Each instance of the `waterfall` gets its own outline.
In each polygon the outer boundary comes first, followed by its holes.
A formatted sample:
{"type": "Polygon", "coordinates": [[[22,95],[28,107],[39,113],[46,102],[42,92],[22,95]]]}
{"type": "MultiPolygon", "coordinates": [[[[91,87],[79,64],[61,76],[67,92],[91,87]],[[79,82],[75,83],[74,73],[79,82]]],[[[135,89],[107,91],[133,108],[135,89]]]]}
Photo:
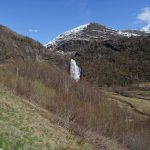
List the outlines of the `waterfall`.
{"type": "Polygon", "coordinates": [[[76,63],[76,61],[72,59],[71,58],[70,65],[70,75],[74,80],[78,81],[80,78],[81,74],[80,69],[76,63]]]}

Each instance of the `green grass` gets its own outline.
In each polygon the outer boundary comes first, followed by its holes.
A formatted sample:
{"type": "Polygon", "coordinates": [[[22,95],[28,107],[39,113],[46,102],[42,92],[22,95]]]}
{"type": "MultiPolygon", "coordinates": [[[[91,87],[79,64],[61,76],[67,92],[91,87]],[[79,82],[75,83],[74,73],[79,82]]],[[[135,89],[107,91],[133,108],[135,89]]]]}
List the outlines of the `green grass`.
{"type": "Polygon", "coordinates": [[[142,113],[149,116],[150,114],[150,102],[149,100],[145,100],[141,98],[133,97],[128,97],[117,94],[112,92],[108,92],[109,97],[113,98],[111,99],[113,100],[117,100],[117,101],[131,105],[133,106],[131,107],[135,108],[133,109],[140,113],[142,114],[142,113]]]}
{"type": "Polygon", "coordinates": [[[0,88],[0,147],[4,150],[69,150],[67,149],[74,150],[88,150],[92,149],[91,145],[81,138],[81,139],[74,136],[68,132],[68,131],[61,127],[57,125],[51,123],[48,119],[43,117],[36,108],[31,106],[23,101],[22,99],[11,94],[6,90],[0,88]]]}

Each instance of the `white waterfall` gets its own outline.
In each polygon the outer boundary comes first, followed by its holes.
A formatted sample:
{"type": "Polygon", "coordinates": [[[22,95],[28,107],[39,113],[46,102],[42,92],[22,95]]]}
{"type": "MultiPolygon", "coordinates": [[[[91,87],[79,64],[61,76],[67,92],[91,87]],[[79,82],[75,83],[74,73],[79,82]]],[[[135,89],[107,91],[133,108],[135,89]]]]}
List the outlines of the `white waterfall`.
{"type": "Polygon", "coordinates": [[[74,80],[78,81],[80,78],[81,74],[80,69],[76,63],[76,61],[72,59],[71,58],[70,65],[70,75],[74,80]]]}

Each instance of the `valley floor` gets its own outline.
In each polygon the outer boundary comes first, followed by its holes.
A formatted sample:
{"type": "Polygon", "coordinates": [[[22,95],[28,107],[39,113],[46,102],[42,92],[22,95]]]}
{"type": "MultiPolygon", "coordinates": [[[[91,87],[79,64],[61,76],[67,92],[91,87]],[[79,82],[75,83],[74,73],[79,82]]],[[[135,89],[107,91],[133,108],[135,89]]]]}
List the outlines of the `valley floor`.
{"type": "Polygon", "coordinates": [[[137,115],[142,116],[148,118],[146,117],[150,117],[150,92],[148,91],[141,91],[135,90],[137,91],[131,91],[129,95],[129,92],[127,96],[121,95],[123,94],[117,94],[119,93],[105,91],[106,94],[108,95],[110,100],[116,101],[120,106],[125,108],[133,113],[133,112],[137,115]]]}

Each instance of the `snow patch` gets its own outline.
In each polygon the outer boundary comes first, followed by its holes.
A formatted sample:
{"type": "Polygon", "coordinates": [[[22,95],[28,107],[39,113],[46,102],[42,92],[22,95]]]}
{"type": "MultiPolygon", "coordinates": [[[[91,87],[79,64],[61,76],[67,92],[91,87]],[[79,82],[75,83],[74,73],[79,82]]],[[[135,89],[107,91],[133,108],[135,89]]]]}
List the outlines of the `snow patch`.
{"type": "Polygon", "coordinates": [[[77,81],[80,80],[81,72],[79,66],[77,65],[75,60],[71,59],[70,62],[70,75],[73,79],[77,81]]]}
{"type": "Polygon", "coordinates": [[[74,35],[78,34],[83,31],[83,30],[87,28],[88,25],[90,25],[90,23],[87,24],[83,25],[75,28],[67,31],[62,34],[61,34],[58,36],[53,40],[44,45],[46,47],[48,47],[50,45],[55,45],[58,43],[56,42],[63,39],[67,40],[68,39],[69,40],[76,37],[72,37],[72,35],[74,35]]]}
{"type": "Polygon", "coordinates": [[[59,50],[57,51],[54,52],[58,54],[64,55],[64,51],[59,50]]]}
{"type": "Polygon", "coordinates": [[[87,29],[87,27],[89,24],[90,23],[83,25],[70,30],[65,32],[66,33],[64,33],[59,36],[66,36],[74,33],[75,34],[85,29],[86,27],[87,29]]]}
{"type": "Polygon", "coordinates": [[[128,38],[132,36],[141,36],[138,34],[128,32],[118,31],[117,33],[123,36],[127,36],[128,38]]]}

